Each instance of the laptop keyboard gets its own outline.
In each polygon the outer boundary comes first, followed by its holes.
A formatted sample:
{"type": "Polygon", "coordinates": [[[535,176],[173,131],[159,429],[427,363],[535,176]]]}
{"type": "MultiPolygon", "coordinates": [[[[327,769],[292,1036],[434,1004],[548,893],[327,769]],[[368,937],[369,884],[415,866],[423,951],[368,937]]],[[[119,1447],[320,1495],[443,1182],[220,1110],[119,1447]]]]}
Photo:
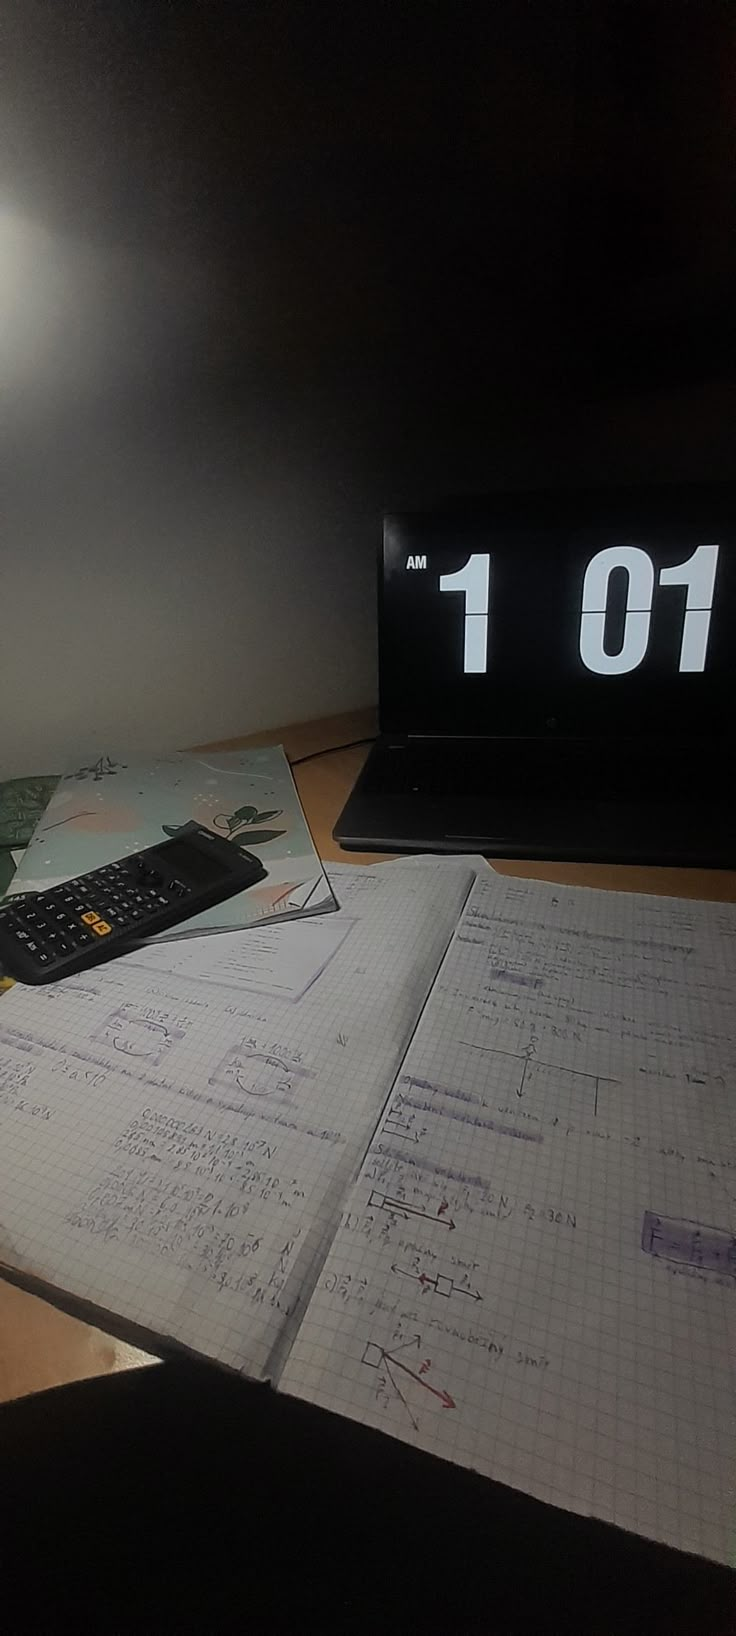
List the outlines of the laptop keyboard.
{"type": "Polygon", "coordinates": [[[365,793],[404,796],[417,793],[429,798],[509,797],[518,802],[545,797],[557,799],[635,801],[645,795],[664,802],[683,795],[683,785],[697,788],[697,775],[688,756],[686,774],[681,753],[670,748],[666,757],[653,746],[610,745],[602,749],[583,742],[497,741],[448,742],[434,740],[386,747],[372,758],[366,773],[365,793]]]}

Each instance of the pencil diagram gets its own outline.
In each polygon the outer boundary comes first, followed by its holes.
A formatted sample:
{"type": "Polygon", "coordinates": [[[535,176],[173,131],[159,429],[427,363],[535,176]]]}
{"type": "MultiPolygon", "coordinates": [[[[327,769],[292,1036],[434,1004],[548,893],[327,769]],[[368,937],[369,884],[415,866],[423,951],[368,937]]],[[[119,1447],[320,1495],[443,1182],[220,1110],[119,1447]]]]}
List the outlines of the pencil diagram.
{"type": "Polygon", "coordinates": [[[366,1342],[361,1360],[362,1365],[377,1372],[378,1392],[386,1395],[401,1405],[415,1430],[419,1430],[419,1415],[428,1411],[454,1410],[457,1406],[454,1399],[446,1387],[436,1384],[432,1378],[432,1359],[422,1355],[422,1337],[418,1333],[408,1341],[387,1349],[375,1342],[366,1342]]]}
{"type": "Polygon", "coordinates": [[[122,1056],[144,1060],[153,1066],[158,1066],[184,1036],[184,1029],[171,1021],[160,1016],[146,1016],[143,1009],[129,1003],[119,1007],[108,1016],[92,1036],[94,1040],[105,1045],[122,1056]]]}
{"type": "Polygon", "coordinates": [[[396,1275],[417,1283],[423,1295],[433,1293],[446,1299],[457,1297],[478,1302],[483,1299],[480,1291],[441,1273],[431,1275],[424,1272],[416,1272],[392,1263],[391,1271],[396,1275]]]}
{"type": "Polygon", "coordinates": [[[461,1042],[465,1048],[493,1060],[494,1088],[521,1103],[533,1095],[555,1098],[556,1107],[561,1097],[566,1097],[572,1103],[582,1104],[581,1110],[597,1117],[600,1092],[605,1088],[619,1082],[614,1078],[557,1065],[539,1058],[537,1054],[538,1041],[534,1034],[519,1052],[511,1052],[465,1040],[461,1042]]]}
{"type": "Polygon", "coordinates": [[[412,1205],[404,1200],[398,1199],[374,1189],[370,1193],[367,1205],[368,1209],[382,1210],[397,1217],[407,1220],[414,1218],[425,1220],[436,1226],[441,1226],[451,1231],[455,1230],[455,1221],[447,1214],[448,1206],[447,1201],[443,1201],[436,1212],[427,1211],[412,1205]]]}
{"type": "Polygon", "coordinates": [[[310,1070],[280,1054],[262,1050],[249,1043],[243,1043],[228,1052],[210,1077],[210,1083],[223,1085],[231,1089],[237,1089],[254,1098],[275,1098],[280,1101],[290,1101],[302,1080],[312,1077],[310,1070]]]}

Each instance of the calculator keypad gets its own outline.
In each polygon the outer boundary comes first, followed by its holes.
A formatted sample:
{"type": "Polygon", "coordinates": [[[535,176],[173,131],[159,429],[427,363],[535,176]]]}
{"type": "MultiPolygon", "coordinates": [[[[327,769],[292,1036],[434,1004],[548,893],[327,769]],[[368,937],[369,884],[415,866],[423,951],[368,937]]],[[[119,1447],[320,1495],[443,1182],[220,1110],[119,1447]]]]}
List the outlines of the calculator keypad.
{"type": "Polygon", "coordinates": [[[33,896],[27,909],[21,902],[14,911],[12,896],[0,910],[0,930],[11,937],[39,968],[47,967],[110,937],[139,935],[150,927],[155,931],[155,921],[166,911],[175,905],[179,917],[183,900],[192,895],[193,889],[177,878],[169,878],[147,862],[146,857],[136,857],[125,863],[116,863],[92,872],[76,881],[33,896]]]}

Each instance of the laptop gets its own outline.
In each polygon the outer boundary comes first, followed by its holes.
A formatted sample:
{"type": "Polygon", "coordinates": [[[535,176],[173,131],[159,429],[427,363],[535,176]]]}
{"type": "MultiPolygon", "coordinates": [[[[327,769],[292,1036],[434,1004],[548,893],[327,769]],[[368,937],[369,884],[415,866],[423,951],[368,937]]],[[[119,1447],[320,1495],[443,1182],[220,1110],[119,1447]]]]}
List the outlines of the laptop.
{"type": "Polygon", "coordinates": [[[732,797],[736,655],[736,485],[495,496],[486,500],[385,516],[379,578],[380,735],[333,832],[346,849],[483,853],[496,857],[718,866],[736,865],[736,818],[732,797]]]}

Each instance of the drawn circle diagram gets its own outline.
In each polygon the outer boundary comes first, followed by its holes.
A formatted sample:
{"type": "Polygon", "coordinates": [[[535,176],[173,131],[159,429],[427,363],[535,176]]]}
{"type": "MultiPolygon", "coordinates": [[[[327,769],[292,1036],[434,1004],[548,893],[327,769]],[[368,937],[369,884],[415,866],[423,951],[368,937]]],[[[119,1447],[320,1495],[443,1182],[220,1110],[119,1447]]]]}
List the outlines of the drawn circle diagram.
{"type": "Polygon", "coordinates": [[[291,1081],[289,1065],[277,1057],[264,1053],[253,1052],[246,1055],[240,1053],[233,1066],[233,1077],[239,1088],[249,1095],[266,1097],[277,1091],[283,1092],[291,1089],[291,1081]]]}
{"type": "Polygon", "coordinates": [[[165,1026],[145,1019],[133,1018],[120,1018],[107,1025],[105,1036],[107,1040],[118,1053],[129,1057],[160,1060],[161,1056],[173,1042],[171,1033],[165,1026]]]}

